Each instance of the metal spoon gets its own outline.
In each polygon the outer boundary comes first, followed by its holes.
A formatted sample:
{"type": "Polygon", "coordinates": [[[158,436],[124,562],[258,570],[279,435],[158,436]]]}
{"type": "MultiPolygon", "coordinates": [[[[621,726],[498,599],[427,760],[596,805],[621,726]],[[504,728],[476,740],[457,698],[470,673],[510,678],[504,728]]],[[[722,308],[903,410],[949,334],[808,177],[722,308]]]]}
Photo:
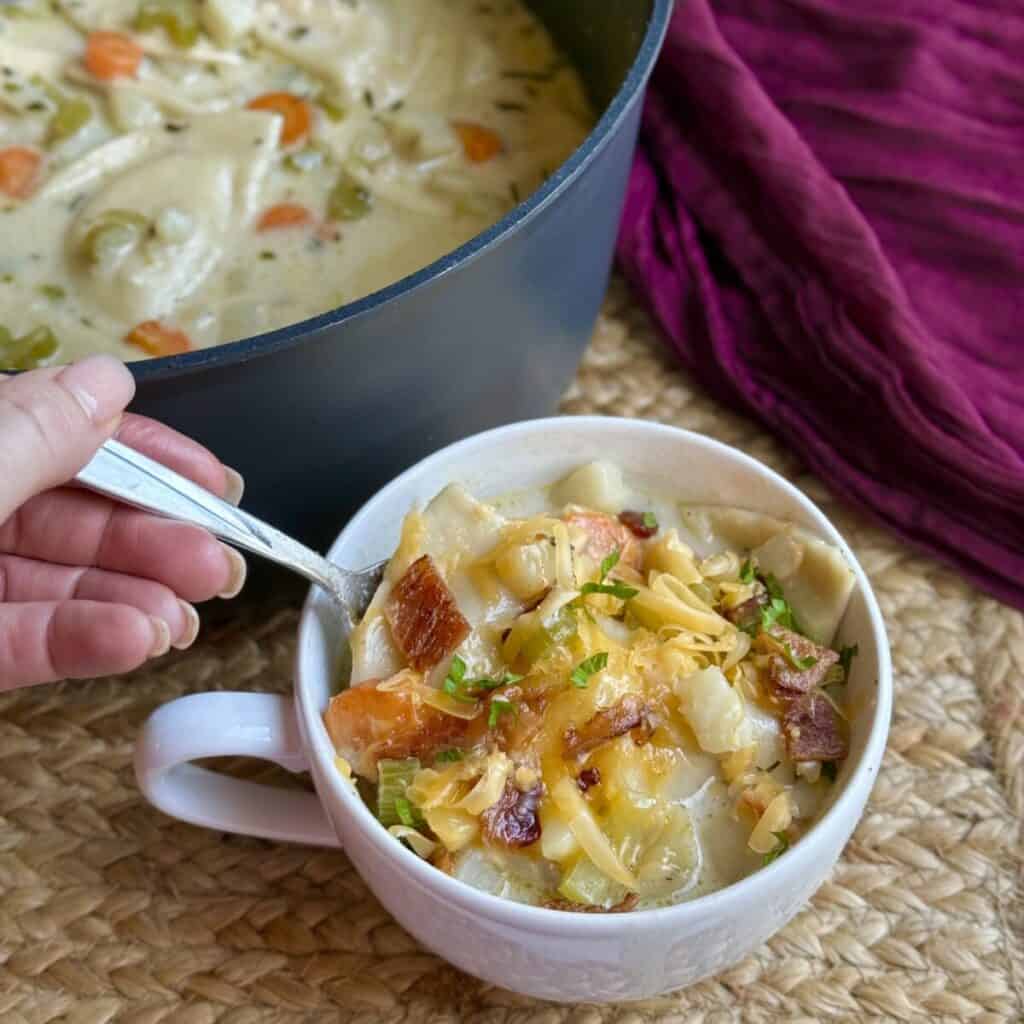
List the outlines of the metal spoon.
{"type": "Polygon", "coordinates": [[[216,497],[201,487],[157,462],[116,441],[106,442],[76,477],[76,481],[88,488],[122,502],[171,519],[201,527],[228,543],[262,556],[305,577],[328,592],[354,623],[362,616],[381,580],[386,562],[381,562],[359,571],[349,571],[336,566],[311,549],[246,512],[216,497]]]}

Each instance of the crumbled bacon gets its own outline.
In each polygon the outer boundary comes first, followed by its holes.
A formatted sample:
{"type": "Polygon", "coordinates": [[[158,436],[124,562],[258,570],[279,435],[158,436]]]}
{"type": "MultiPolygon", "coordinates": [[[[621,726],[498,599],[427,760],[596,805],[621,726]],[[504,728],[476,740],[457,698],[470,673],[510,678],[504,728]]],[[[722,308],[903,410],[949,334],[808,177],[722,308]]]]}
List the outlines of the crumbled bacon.
{"type": "Polygon", "coordinates": [[[620,553],[619,567],[631,567],[639,570],[642,559],[642,551],[629,529],[610,516],[602,513],[581,511],[568,514],[565,518],[566,526],[578,528],[586,535],[587,541],[583,551],[597,564],[617,549],[620,553]]]}
{"type": "Polygon", "coordinates": [[[599,784],[601,779],[599,768],[593,767],[582,770],[577,777],[577,785],[581,792],[586,792],[591,788],[599,784]]]}
{"type": "Polygon", "coordinates": [[[635,909],[639,901],[639,896],[635,893],[628,893],[619,903],[607,908],[599,906],[581,904],[562,898],[558,898],[547,901],[543,906],[548,909],[580,913],[622,913],[629,912],[635,909]]]}
{"type": "Polygon", "coordinates": [[[409,689],[379,690],[375,679],[342,691],[332,698],[324,714],[325,726],[337,751],[349,761],[356,773],[372,779],[376,774],[376,762],[382,758],[428,757],[436,751],[461,739],[468,732],[469,722],[446,714],[422,702],[409,689]]]}
{"type": "Polygon", "coordinates": [[[769,598],[766,590],[759,586],[754,595],[746,601],[732,608],[723,610],[722,614],[729,621],[741,628],[748,628],[759,622],[761,609],[768,604],[769,598]]]}
{"type": "Polygon", "coordinates": [[[788,755],[792,761],[831,761],[844,759],[848,753],[848,743],[840,717],[830,701],[820,693],[811,692],[797,697],[788,702],[783,714],[783,733],[788,755]]]}
{"type": "Polygon", "coordinates": [[[387,601],[384,612],[396,644],[410,665],[419,672],[428,670],[454,651],[470,632],[470,625],[460,612],[454,598],[429,555],[424,555],[415,561],[397,582],[387,601]]]}
{"type": "Polygon", "coordinates": [[[544,788],[539,783],[525,791],[518,789],[510,780],[498,801],[482,814],[484,836],[489,842],[517,848],[531,845],[541,837],[541,826],[539,816],[539,805],[544,788]]]}
{"type": "Polygon", "coordinates": [[[839,656],[835,651],[819,645],[799,634],[775,625],[768,634],[760,634],[755,643],[758,649],[772,653],[768,668],[769,678],[775,688],[793,693],[806,693],[820,685],[831,667],[839,661],[839,656]],[[805,669],[796,668],[786,656],[777,650],[780,644],[788,650],[794,659],[801,661],[810,658],[815,660],[805,669]]]}
{"type": "Polygon", "coordinates": [[[630,530],[635,537],[642,539],[647,539],[655,535],[658,531],[658,526],[656,520],[645,521],[645,513],[634,510],[623,510],[618,517],[619,521],[630,530]]]}
{"type": "Polygon", "coordinates": [[[639,730],[642,735],[633,737],[639,742],[645,742],[651,732],[647,707],[640,698],[634,695],[626,695],[615,705],[596,713],[581,728],[569,727],[563,736],[563,749],[566,757],[576,757],[584,755],[606,742],[633,730],[639,730]]]}

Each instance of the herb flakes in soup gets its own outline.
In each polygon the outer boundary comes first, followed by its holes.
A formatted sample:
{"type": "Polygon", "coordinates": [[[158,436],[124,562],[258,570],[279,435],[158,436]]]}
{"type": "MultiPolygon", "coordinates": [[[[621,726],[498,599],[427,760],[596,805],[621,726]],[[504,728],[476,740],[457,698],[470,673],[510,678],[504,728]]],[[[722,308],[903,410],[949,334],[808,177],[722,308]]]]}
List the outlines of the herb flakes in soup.
{"type": "Polygon", "coordinates": [[[413,272],[480,233],[538,187],[583,139],[594,120],[579,80],[524,4],[481,5],[473,0],[425,0],[401,6],[382,0],[329,3],[315,0],[9,0],[0,5],[0,198],[4,243],[0,257],[0,369],[41,365],[106,350],[127,359],[182,353],[280,328],[359,298],[413,272]],[[53,343],[23,342],[44,329],[53,343]]]}

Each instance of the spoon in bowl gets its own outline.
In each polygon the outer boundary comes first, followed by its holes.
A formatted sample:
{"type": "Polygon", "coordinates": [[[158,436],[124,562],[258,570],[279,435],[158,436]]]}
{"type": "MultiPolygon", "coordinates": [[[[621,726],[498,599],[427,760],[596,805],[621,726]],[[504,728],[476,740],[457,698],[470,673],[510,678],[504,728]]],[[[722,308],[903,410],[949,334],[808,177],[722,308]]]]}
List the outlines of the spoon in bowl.
{"type": "Polygon", "coordinates": [[[365,611],[382,578],[386,562],[381,562],[359,571],[349,571],[335,565],[311,549],[254,516],[222,500],[196,484],[159,463],[116,441],[108,440],[74,479],[83,486],[127,504],[167,518],[201,527],[228,543],[261,556],[303,576],[326,591],[349,616],[350,624],[358,621],[365,611]]]}

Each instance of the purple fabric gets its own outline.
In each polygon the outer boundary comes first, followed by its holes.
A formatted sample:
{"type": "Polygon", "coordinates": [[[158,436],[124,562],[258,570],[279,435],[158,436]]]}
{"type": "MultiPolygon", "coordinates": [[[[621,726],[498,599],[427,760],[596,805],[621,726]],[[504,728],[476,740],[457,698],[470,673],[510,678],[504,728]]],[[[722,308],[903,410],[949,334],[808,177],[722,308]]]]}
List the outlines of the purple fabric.
{"type": "Polygon", "coordinates": [[[983,589],[1024,609],[1024,61],[1024,3],[1004,0],[716,0],[679,0],[663,55],[653,77],[619,243],[619,261],[691,372],[720,399],[754,414],[782,437],[835,492],[920,547],[954,564],[983,589]]]}

